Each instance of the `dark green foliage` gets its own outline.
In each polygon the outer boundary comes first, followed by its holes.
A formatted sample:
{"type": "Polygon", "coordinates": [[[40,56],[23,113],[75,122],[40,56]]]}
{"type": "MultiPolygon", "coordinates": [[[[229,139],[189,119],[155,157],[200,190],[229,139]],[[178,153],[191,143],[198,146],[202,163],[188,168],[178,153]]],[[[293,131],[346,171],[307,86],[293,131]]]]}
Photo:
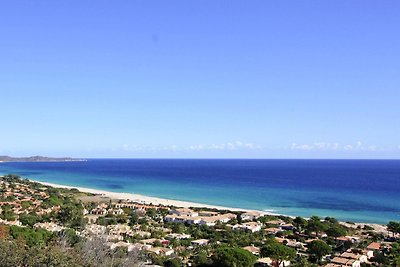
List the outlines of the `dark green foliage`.
{"type": "Polygon", "coordinates": [[[393,233],[393,235],[396,233],[400,233],[400,222],[390,221],[387,225],[388,231],[389,231],[393,233]]]}
{"type": "Polygon", "coordinates": [[[17,218],[16,217],[11,207],[12,206],[7,205],[3,205],[2,207],[2,211],[0,215],[0,218],[4,220],[13,221],[17,218]]]}
{"type": "Polygon", "coordinates": [[[323,256],[330,254],[332,251],[331,247],[325,242],[321,240],[313,240],[308,246],[308,252],[316,258],[318,262],[320,262],[323,256]]]}
{"type": "Polygon", "coordinates": [[[31,227],[36,223],[41,221],[41,218],[35,214],[34,213],[30,214],[28,214],[22,213],[24,214],[20,214],[19,217],[20,222],[24,225],[27,225],[31,227]]]}
{"type": "Polygon", "coordinates": [[[63,225],[76,229],[81,229],[85,224],[85,222],[83,216],[83,208],[81,204],[76,202],[67,202],[62,205],[61,209],[58,214],[58,219],[63,225]]]}
{"type": "Polygon", "coordinates": [[[38,245],[43,244],[41,245],[46,244],[53,238],[53,234],[43,229],[34,229],[27,227],[10,226],[10,235],[15,239],[23,239],[29,247],[30,246],[38,245]]]}
{"type": "Polygon", "coordinates": [[[155,219],[157,215],[157,211],[155,209],[151,208],[149,208],[148,210],[147,208],[146,215],[148,216],[154,219],[155,219]]]}
{"type": "Polygon", "coordinates": [[[318,238],[320,232],[324,230],[324,224],[323,224],[318,216],[312,216],[309,220],[307,224],[307,225],[306,229],[308,233],[315,232],[318,238]]]}
{"type": "Polygon", "coordinates": [[[306,221],[303,217],[297,216],[299,217],[296,217],[293,221],[294,226],[301,232],[307,225],[307,219],[306,221]]]}
{"type": "Polygon", "coordinates": [[[53,267],[79,267],[83,266],[88,267],[123,267],[138,266],[141,255],[129,254],[125,251],[121,250],[111,250],[105,245],[103,241],[92,243],[84,242],[80,243],[73,247],[66,245],[61,242],[57,241],[52,242],[47,245],[42,244],[36,245],[27,245],[22,239],[14,240],[0,240],[0,267],[22,266],[27,267],[40,267],[44,266],[53,267]]]}
{"type": "Polygon", "coordinates": [[[339,225],[334,225],[336,226],[332,226],[325,230],[326,234],[331,237],[336,237],[345,236],[347,233],[346,229],[342,227],[339,225]]]}
{"type": "Polygon", "coordinates": [[[225,247],[221,247],[216,250],[214,257],[213,255],[213,262],[214,266],[227,267],[251,267],[254,265],[255,261],[255,257],[249,252],[245,250],[240,248],[225,247]]]}
{"type": "Polygon", "coordinates": [[[375,262],[381,265],[385,265],[388,264],[389,261],[382,252],[374,252],[374,258],[373,256],[370,260],[373,262],[375,262]]]}
{"type": "Polygon", "coordinates": [[[295,250],[277,242],[273,241],[274,242],[270,242],[265,246],[261,248],[261,256],[265,257],[269,257],[277,261],[279,266],[283,261],[292,261],[296,256],[296,250],[295,250]]]}
{"type": "Polygon", "coordinates": [[[130,225],[134,225],[138,223],[139,220],[139,216],[136,212],[132,212],[130,215],[129,219],[129,223],[130,225]]]}
{"type": "Polygon", "coordinates": [[[193,258],[193,262],[195,266],[204,266],[211,265],[212,263],[211,259],[210,259],[205,251],[199,251],[193,258]]]}
{"type": "Polygon", "coordinates": [[[163,266],[168,267],[180,267],[181,265],[181,263],[179,259],[175,258],[170,258],[172,259],[167,259],[167,260],[163,262],[163,266]]]}

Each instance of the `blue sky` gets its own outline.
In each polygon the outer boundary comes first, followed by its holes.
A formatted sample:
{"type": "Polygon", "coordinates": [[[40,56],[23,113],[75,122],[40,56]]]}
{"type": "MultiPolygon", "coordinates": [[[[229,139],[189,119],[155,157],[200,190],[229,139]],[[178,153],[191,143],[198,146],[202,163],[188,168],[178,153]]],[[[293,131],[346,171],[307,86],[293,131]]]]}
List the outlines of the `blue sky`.
{"type": "Polygon", "coordinates": [[[54,156],[96,157],[285,158],[400,158],[400,3],[396,1],[155,1],[81,1],[5,1],[0,4],[0,98],[2,110],[0,144],[0,153],[18,156],[38,154],[54,156]]]}

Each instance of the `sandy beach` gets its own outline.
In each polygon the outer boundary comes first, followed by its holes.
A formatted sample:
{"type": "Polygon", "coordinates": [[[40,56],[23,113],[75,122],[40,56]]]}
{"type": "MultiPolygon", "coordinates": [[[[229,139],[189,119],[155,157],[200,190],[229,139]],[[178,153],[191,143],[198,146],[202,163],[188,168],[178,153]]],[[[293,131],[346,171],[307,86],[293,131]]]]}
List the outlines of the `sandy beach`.
{"type": "MultiPolygon", "coordinates": [[[[181,207],[190,208],[188,207],[205,208],[223,210],[237,211],[241,211],[245,212],[250,211],[260,212],[261,214],[268,215],[281,215],[294,218],[295,217],[291,216],[275,213],[257,210],[245,209],[239,208],[214,205],[185,201],[176,200],[154,197],[147,196],[139,194],[118,192],[113,192],[109,191],[83,187],[71,186],[39,181],[31,179],[28,180],[39,183],[48,186],[59,188],[76,189],[82,192],[94,194],[103,196],[109,198],[113,200],[123,200],[132,201],[140,203],[159,205],[181,207]]],[[[350,228],[364,227],[366,225],[373,227],[375,232],[386,234],[388,233],[385,225],[373,223],[355,223],[351,224],[346,222],[342,222],[340,223],[350,228]]]]}
{"type": "MultiPolygon", "coordinates": [[[[31,181],[39,183],[48,186],[59,188],[76,189],[82,192],[94,194],[103,196],[115,200],[126,200],[141,203],[158,205],[171,206],[181,207],[190,208],[188,207],[205,208],[222,210],[239,211],[247,212],[249,211],[254,212],[252,211],[259,212],[265,215],[274,215],[276,216],[281,215],[294,218],[294,216],[290,216],[282,214],[275,213],[257,210],[246,209],[214,205],[185,201],[167,199],[147,196],[139,194],[130,193],[114,192],[103,190],[82,187],[70,186],[63,185],[39,181],[30,179],[31,181]]],[[[373,227],[375,232],[386,234],[388,233],[385,225],[373,223],[356,223],[352,224],[345,222],[340,223],[350,228],[364,227],[366,225],[373,227]]]]}
{"type": "Polygon", "coordinates": [[[83,187],[69,186],[39,181],[30,179],[30,181],[36,182],[44,185],[59,188],[76,189],[82,192],[100,195],[110,198],[114,200],[127,200],[142,203],[157,205],[172,206],[190,208],[188,207],[204,208],[224,210],[239,211],[243,211],[245,212],[250,211],[254,211],[259,212],[266,215],[280,215],[278,214],[264,211],[256,210],[245,209],[230,207],[219,206],[186,201],[174,200],[147,196],[138,194],[130,193],[114,192],[83,187]]]}

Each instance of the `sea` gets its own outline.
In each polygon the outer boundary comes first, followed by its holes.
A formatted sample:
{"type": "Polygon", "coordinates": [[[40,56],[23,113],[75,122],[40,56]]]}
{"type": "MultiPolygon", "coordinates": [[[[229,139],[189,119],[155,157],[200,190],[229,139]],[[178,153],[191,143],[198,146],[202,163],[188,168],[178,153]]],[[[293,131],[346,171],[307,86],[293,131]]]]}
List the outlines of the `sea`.
{"type": "Polygon", "coordinates": [[[287,215],[308,217],[315,215],[322,217],[332,217],[345,221],[387,224],[390,220],[400,221],[400,160],[318,160],[210,159],[88,159],[87,161],[65,162],[0,162],[0,174],[15,174],[40,181],[72,186],[92,188],[116,192],[136,193],[149,196],[237,208],[252,209],[287,215]]]}

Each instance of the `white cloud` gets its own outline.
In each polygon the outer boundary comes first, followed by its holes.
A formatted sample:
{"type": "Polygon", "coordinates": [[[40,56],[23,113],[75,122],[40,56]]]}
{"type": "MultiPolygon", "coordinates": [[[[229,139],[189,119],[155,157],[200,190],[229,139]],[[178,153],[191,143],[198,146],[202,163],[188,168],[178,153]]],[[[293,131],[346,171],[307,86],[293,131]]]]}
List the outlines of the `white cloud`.
{"type": "Polygon", "coordinates": [[[213,144],[209,145],[201,144],[190,145],[185,147],[181,147],[176,145],[157,147],[142,146],[134,145],[123,144],[120,149],[124,151],[131,152],[135,152],[158,151],[222,151],[245,150],[258,150],[263,148],[252,143],[247,143],[240,141],[236,141],[234,142],[230,142],[219,144],[213,144]]]}
{"type": "Polygon", "coordinates": [[[184,149],[187,150],[209,150],[207,151],[214,150],[226,150],[230,151],[235,150],[257,150],[263,148],[260,146],[256,145],[252,143],[245,143],[241,141],[234,141],[236,142],[231,142],[220,144],[202,145],[204,144],[196,145],[192,145],[184,149]]]}
{"type": "Polygon", "coordinates": [[[372,145],[364,146],[361,141],[358,141],[354,144],[347,144],[341,145],[338,143],[321,142],[317,142],[310,144],[298,144],[294,143],[291,145],[291,149],[294,150],[301,150],[306,151],[317,150],[315,151],[327,150],[331,151],[334,150],[355,151],[376,151],[380,149],[375,145],[372,145]]]}
{"type": "Polygon", "coordinates": [[[293,143],[291,147],[292,150],[312,150],[315,148],[311,145],[305,144],[299,144],[293,143]]]}

